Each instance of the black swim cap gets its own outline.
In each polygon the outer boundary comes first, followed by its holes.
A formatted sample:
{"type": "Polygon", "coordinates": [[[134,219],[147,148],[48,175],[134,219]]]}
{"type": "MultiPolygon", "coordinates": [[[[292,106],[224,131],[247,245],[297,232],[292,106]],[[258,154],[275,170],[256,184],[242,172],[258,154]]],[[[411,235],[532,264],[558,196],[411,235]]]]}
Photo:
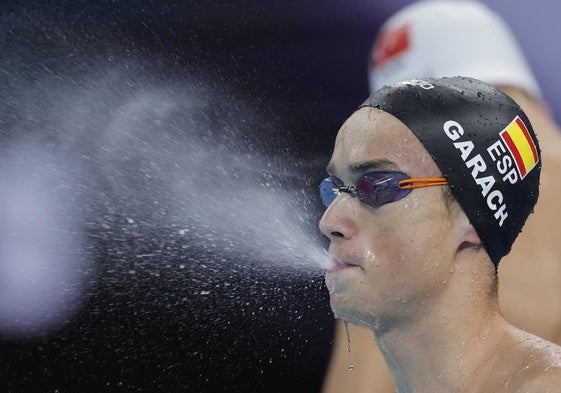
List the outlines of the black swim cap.
{"type": "Polygon", "coordinates": [[[497,266],[501,258],[508,253],[537,201],[541,167],[539,146],[536,136],[528,119],[519,106],[509,97],[494,87],[479,80],[463,77],[446,77],[411,80],[384,86],[366,100],[360,107],[375,107],[395,116],[415,134],[430,154],[448,182],[452,192],[480,237],[493,263],[497,266]]]}

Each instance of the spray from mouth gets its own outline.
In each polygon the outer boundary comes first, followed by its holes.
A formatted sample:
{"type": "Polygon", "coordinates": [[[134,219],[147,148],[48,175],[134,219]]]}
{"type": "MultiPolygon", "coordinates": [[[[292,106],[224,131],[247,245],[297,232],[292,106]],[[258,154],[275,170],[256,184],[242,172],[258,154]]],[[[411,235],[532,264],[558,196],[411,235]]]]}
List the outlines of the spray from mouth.
{"type": "Polygon", "coordinates": [[[225,113],[217,109],[226,106],[208,90],[201,92],[193,88],[193,81],[180,80],[166,86],[131,93],[111,120],[109,125],[95,141],[96,150],[89,158],[98,164],[116,200],[113,206],[125,214],[128,223],[135,225],[175,228],[185,243],[214,250],[216,254],[232,255],[239,259],[253,260],[265,267],[304,272],[326,268],[330,264],[318,236],[317,224],[318,218],[316,183],[305,174],[315,162],[308,163],[261,152],[267,147],[258,145],[246,127],[258,128],[259,119],[250,119],[251,107],[239,108],[239,113],[225,113]],[[211,112],[215,120],[201,118],[211,112]]]}
{"type": "MultiPolygon", "coordinates": [[[[8,221],[0,223],[1,244],[13,244],[14,228],[24,221],[27,226],[16,235],[26,247],[11,247],[9,253],[1,254],[0,266],[3,272],[18,272],[10,278],[14,288],[33,288],[25,294],[3,293],[10,306],[0,303],[0,329],[11,334],[39,331],[65,323],[94,279],[93,255],[94,241],[120,241],[125,248],[128,237],[155,246],[155,250],[136,253],[133,261],[123,261],[129,275],[140,269],[156,270],[164,266],[198,265],[201,252],[220,256],[226,271],[230,259],[259,265],[263,269],[278,270],[288,274],[316,274],[334,265],[325,252],[317,229],[318,213],[317,182],[306,175],[319,159],[307,158],[301,161],[269,153],[258,136],[263,127],[275,127],[251,116],[252,109],[232,97],[213,90],[212,83],[194,78],[162,78],[143,63],[113,61],[67,75],[26,62],[26,68],[2,63],[1,81],[6,91],[0,98],[3,109],[11,114],[2,131],[3,152],[25,151],[25,155],[5,154],[2,163],[2,182],[8,187],[26,181],[22,194],[6,194],[12,202],[23,200],[30,189],[34,195],[46,195],[50,198],[35,198],[8,221]],[[48,285],[37,289],[35,272],[14,269],[23,261],[50,273],[48,285]],[[171,242],[180,243],[180,252],[164,254],[167,241],[161,232],[176,234],[171,242]],[[66,257],[62,270],[51,249],[40,248],[47,244],[57,244],[57,253],[66,257]],[[31,318],[32,312],[15,315],[9,310],[30,310],[43,309],[44,313],[31,318]],[[161,254],[159,266],[150,266],[144,261],[161,254]],[[55,164],[39,161],[39,157],[50,157],[55,164]],[[31,204],[41,216],[32,218],[31,204]],[[49,206],[56,206],[56,215],[49,213],[49,206]],[[31,84],[26,73],[34,75],[31,84]],[[26,166],[17,165],[24,158],[26,166]]],[[[117,262],[123,260],[124,250],[110,250],[117,262]]],[[[22,63],[26,57],[16,53],[22,63]]],[[[121,270],[108,266],[107,271],[121,270]]]]}

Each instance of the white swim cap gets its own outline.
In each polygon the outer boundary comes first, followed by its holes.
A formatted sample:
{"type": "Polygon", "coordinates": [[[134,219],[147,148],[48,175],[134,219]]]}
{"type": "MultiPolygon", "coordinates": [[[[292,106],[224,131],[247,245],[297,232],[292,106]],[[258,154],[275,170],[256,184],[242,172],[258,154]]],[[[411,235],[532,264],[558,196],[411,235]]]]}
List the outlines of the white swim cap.
{"type": "Polygon", "coordinates": [[[513,34],[503,20],[494,12],[478,1],[464,0],[424,0],[404,8],[388,19],[381,28],[372,50],[369,65],[370,89],[373,93],[385,84],[415,78],[453,76],[461,75],[476,78],[491,84],[513,86],[521,88],[536,98],[541,98],[541,93],[538,85],[513,34]]]}

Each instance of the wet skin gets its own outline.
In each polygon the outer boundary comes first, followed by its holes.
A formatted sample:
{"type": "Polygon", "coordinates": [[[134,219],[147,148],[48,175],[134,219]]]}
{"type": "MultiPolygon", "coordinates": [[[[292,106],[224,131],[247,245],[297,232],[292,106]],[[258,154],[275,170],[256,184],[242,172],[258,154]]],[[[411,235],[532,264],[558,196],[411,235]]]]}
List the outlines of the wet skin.
{"type": "MultiPolygon", "coordinates": [[[[378,344],[391,371],[398,392],[553,392],[561,392],[561,348],[510,325],[500,313],[496,296],[489,290],[493,285],[494,268],[476,233],[456,201],[445,201],[442,187],[416,189],[401,200],[374,208],[367,205],[351,194],[341,192],[326,210],[320,222],[320,229],[330,240],[330,253],[339,265],[326,273],[326,283],[330,292],[331,306],[336,317],[374,330],[378,344]]],[[[416,137],[393,116],[372,108],[362,108],[350,117],[339,132],[328,171],[339,178],[347,185],[352,185],[360,175],[373,170],[397,170],[414,177],[437,177],[442,174],[416,137]]]]}
{"type": "MultiPolygon", "coordinates": [[[[337,267],[326,273],[326,281],[331,297],[331,306],[336,316],[355,324],[383,330],[395,324],[414,320],[416,315],[424,312],[424,299],[438,297],[453,266],[449,266],[457,249],[456,238],[452,224],[454,216],[444,203],[442,186],[414,190],[406,197],[398,201],[377,207],[368,206],[352,195],[341,193],[327,209],[320,222],[321,232],[330,239],[329,252],[338,263],[337,267]]],[[[347,185],[352,185],[360,175],[373,170],[401,171],[412,177],[434,177],[441,176],[438,168],[422,145],[407,127],[393,116],[373,108],[362,108],[347,120],[338,134],[328,171],[339,178],[347,185]]]]}

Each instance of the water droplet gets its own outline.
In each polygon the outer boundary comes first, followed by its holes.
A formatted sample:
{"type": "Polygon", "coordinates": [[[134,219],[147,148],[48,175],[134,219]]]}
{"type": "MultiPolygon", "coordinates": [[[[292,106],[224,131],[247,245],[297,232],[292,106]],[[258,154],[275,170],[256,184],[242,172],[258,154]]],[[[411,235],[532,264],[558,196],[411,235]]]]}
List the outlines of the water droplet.
{"type": "Polygon", "coordinates": [[[352,362],[351,353],[351,342],[350,333],[347,321],[344,321],[344,324],[347,336],[348,355],[349,359],[349,363],[348,370],[351,371],[354,369],[354,366],[352,362]]]}

